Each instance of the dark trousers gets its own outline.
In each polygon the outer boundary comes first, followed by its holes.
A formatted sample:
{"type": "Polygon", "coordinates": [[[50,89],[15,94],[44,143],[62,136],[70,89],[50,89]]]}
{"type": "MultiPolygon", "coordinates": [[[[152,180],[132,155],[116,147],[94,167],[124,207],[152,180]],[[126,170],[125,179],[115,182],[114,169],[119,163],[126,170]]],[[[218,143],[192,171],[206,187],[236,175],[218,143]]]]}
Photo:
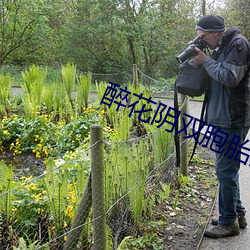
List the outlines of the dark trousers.
{"type": "MultiPolygon", "coordinates": [[[[240,162],[235,159],[235,157],[240,148],[234,149],[232,148],[236,146],[231,143],[240,137],[240,141],[238,145],[242,144],[244,142],[249,129],[249,127],[244,128],[230,129],[221,128],[222,133],[223,132],[227,134],[220,133],[224,140],[221,141],[223,145],[223,153],[216,153],[216,172],[219,183],[219,224],[230,224],[234,222],[238,216],[246,212],[241,202],[240,197],[239,180],[239,176],[240,162]],[[225,145],[223,143],[226,141],[225,145]],[[233,137],[236,136],[237,138],[233,137]]],[[[215,146],[216,150],[222,152],[222,147],[215,146]]],[[[249,163],[244,166],[249,168],[249,163]]]]}

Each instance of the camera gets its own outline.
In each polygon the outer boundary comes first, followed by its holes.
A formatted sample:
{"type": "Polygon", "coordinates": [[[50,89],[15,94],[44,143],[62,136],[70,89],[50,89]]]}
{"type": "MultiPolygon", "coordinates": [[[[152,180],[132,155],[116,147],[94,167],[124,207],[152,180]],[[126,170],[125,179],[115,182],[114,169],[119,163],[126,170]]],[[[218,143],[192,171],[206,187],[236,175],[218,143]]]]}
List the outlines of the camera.
{"type": "Polygon", "coordinates": [[[199,54],[195,51],[195,47],[199,48],[201,50],[205,49],[207,46],[207,44],[201,37],[197,36],[183,52],[177,56],[177,59],[179,63],[182,63],[189,58],[199,54]]]}

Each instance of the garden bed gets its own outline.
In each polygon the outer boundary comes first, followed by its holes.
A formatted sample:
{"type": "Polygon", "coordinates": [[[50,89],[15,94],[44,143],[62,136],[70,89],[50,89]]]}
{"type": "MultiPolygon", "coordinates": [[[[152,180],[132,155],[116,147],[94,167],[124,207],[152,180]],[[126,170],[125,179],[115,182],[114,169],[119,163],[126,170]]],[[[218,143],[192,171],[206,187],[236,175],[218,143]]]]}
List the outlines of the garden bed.
{"type": "MultiPolygon", "coordinates": [[[[126,247],[131,247],[128,249],[150,249],[154,250],[161,249],[177,250],[182,249],[197,249],[201,240],[205,226],[212,208],[217,189],[217,185],[213,163],[214,159],[214,153],[201,147],[198,147],[196,156],[194,158],[194,163],[189,166],[188,178],[178,177],[174,168],[171,179],[171,191],[168,197],[156,197],[156,202],[154,206],[154,213],[152,218],[146,224],[142,224],[137,230],[137,236],[135,239],[130,235],[124,235],[123,241],[129,240],[129,243],[126,243],[126,247]]],[[[42,159],[37,159],[34,154],[28,154],[27,153],[14,156],[5,157],[6,164],[12,164],[15,177],[28,176],[31,174],[35,176],[42,174],[45,168],[42,159]]],[[[127,233],[134,231],[131,224],[131,229],[127,228],[127,233]]],[[[148,195],[153,195],[153,190],[149,191],[148,195]]],[[[127,248],[122,248],[122,243],[118,249],[122,250],[127,248]]],[[[160,180],[164,183],[164,179],[160,180]]]]}
{"type": "MultiPolygon", "coordinates": [[[[184,249],[191,250],[198,249],[202,239],[204,230],[215,201],[217,189],[217,182],[215,174],[215,170],[213,165],[214,161],[214,154],[210,150],[199,147],[193,161],[194,163],[189,166],[188,174],[188,178],[177,176],[177,170],[173,169],[171,180],[171,190],[169,194],[165,191],[165,197],[156,197],[156,204],[154,208],[154,214],[150,221],[143,225],[142,225],[137,238],[125,237],[124,242],[126,242],[126,247],[117,248],[120,250],[129,249],[147,249],[156,250],[160,249],[177,250],[184,249]],[[132,243],[127,243],[129,241],[132,243]]],[[[154,195],[156,190],[152,189],[150,195],[154,195]]],[[[161,182],[165,182],[160,175],[161,182]]],[[[166,184],[170,180],[165,180],[166,184]]],[[[154,180],[154,184],[158,181],[154,180]]],[[[163,174],[162,176],[167,176],[163,174]]]]}

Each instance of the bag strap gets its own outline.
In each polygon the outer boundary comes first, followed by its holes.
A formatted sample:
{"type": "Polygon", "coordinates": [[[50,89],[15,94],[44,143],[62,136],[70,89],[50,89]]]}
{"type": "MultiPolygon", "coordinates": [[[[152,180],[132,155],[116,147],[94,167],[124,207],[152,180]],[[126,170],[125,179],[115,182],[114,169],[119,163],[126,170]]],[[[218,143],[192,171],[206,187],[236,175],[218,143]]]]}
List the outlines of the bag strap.
{"type": "MultiPolygon", "coordinates": [[[[189,164],[191,164],[193,156],[194,156],[198,142],[200,135],[201,131],[199,130],[201,130],[202,122],[200,122],[198,128],[198,134],[197,134],[195,142],[192,153],[190,157],[189,164]]],[[[205,110],[207,102],[208,94],[208,90],[205,91],[205,96],[203,101],[202,108],[200,116],[200,121],[203,121],[205,110]]]]}
{"type": "MultiPolygon", "coordinates": [[[[178,118],[175,124],[175,128],[174,126],[175,133],[174,137],[176,153],[176,167],[179,168],[180,166],[180,143],[179,134],[177,134],[179,125],[178,118]]],[[[176,83],[178,79],[178,76],[174,84],[174,109],[175,117],[179,116],[178,115],[178,94],[176,86],[176,83]]]]}

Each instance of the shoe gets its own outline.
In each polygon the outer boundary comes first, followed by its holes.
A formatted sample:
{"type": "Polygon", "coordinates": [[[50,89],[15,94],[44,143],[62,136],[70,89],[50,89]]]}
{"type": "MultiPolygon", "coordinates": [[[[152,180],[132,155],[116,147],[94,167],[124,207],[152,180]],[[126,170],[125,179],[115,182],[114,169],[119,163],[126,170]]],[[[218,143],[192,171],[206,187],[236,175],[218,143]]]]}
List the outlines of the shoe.
{"type": "Polygon", "coordinates": [[[211,228],[205,230],[204,235],[210,238],[221,238],[230,236],[234,236],[239,235],[240,231],[238,230],[240,230],[238,222],[235,222],[231,224],[222,225],[224,224],[218,224],[218,225],[211,228]]]}
{"type": "MultiPolygon", "coordinates": [[[[243,215],[238,216],[238,221],[240,229],[244,229],[247,225],[247,223],[246,219],[245,214],[241,214],[243,215]]],[[[211,220],[211,224],[216,226],[217,224],[218,226],[218,219],[216,218],[212,218],[211,220]]]]}

